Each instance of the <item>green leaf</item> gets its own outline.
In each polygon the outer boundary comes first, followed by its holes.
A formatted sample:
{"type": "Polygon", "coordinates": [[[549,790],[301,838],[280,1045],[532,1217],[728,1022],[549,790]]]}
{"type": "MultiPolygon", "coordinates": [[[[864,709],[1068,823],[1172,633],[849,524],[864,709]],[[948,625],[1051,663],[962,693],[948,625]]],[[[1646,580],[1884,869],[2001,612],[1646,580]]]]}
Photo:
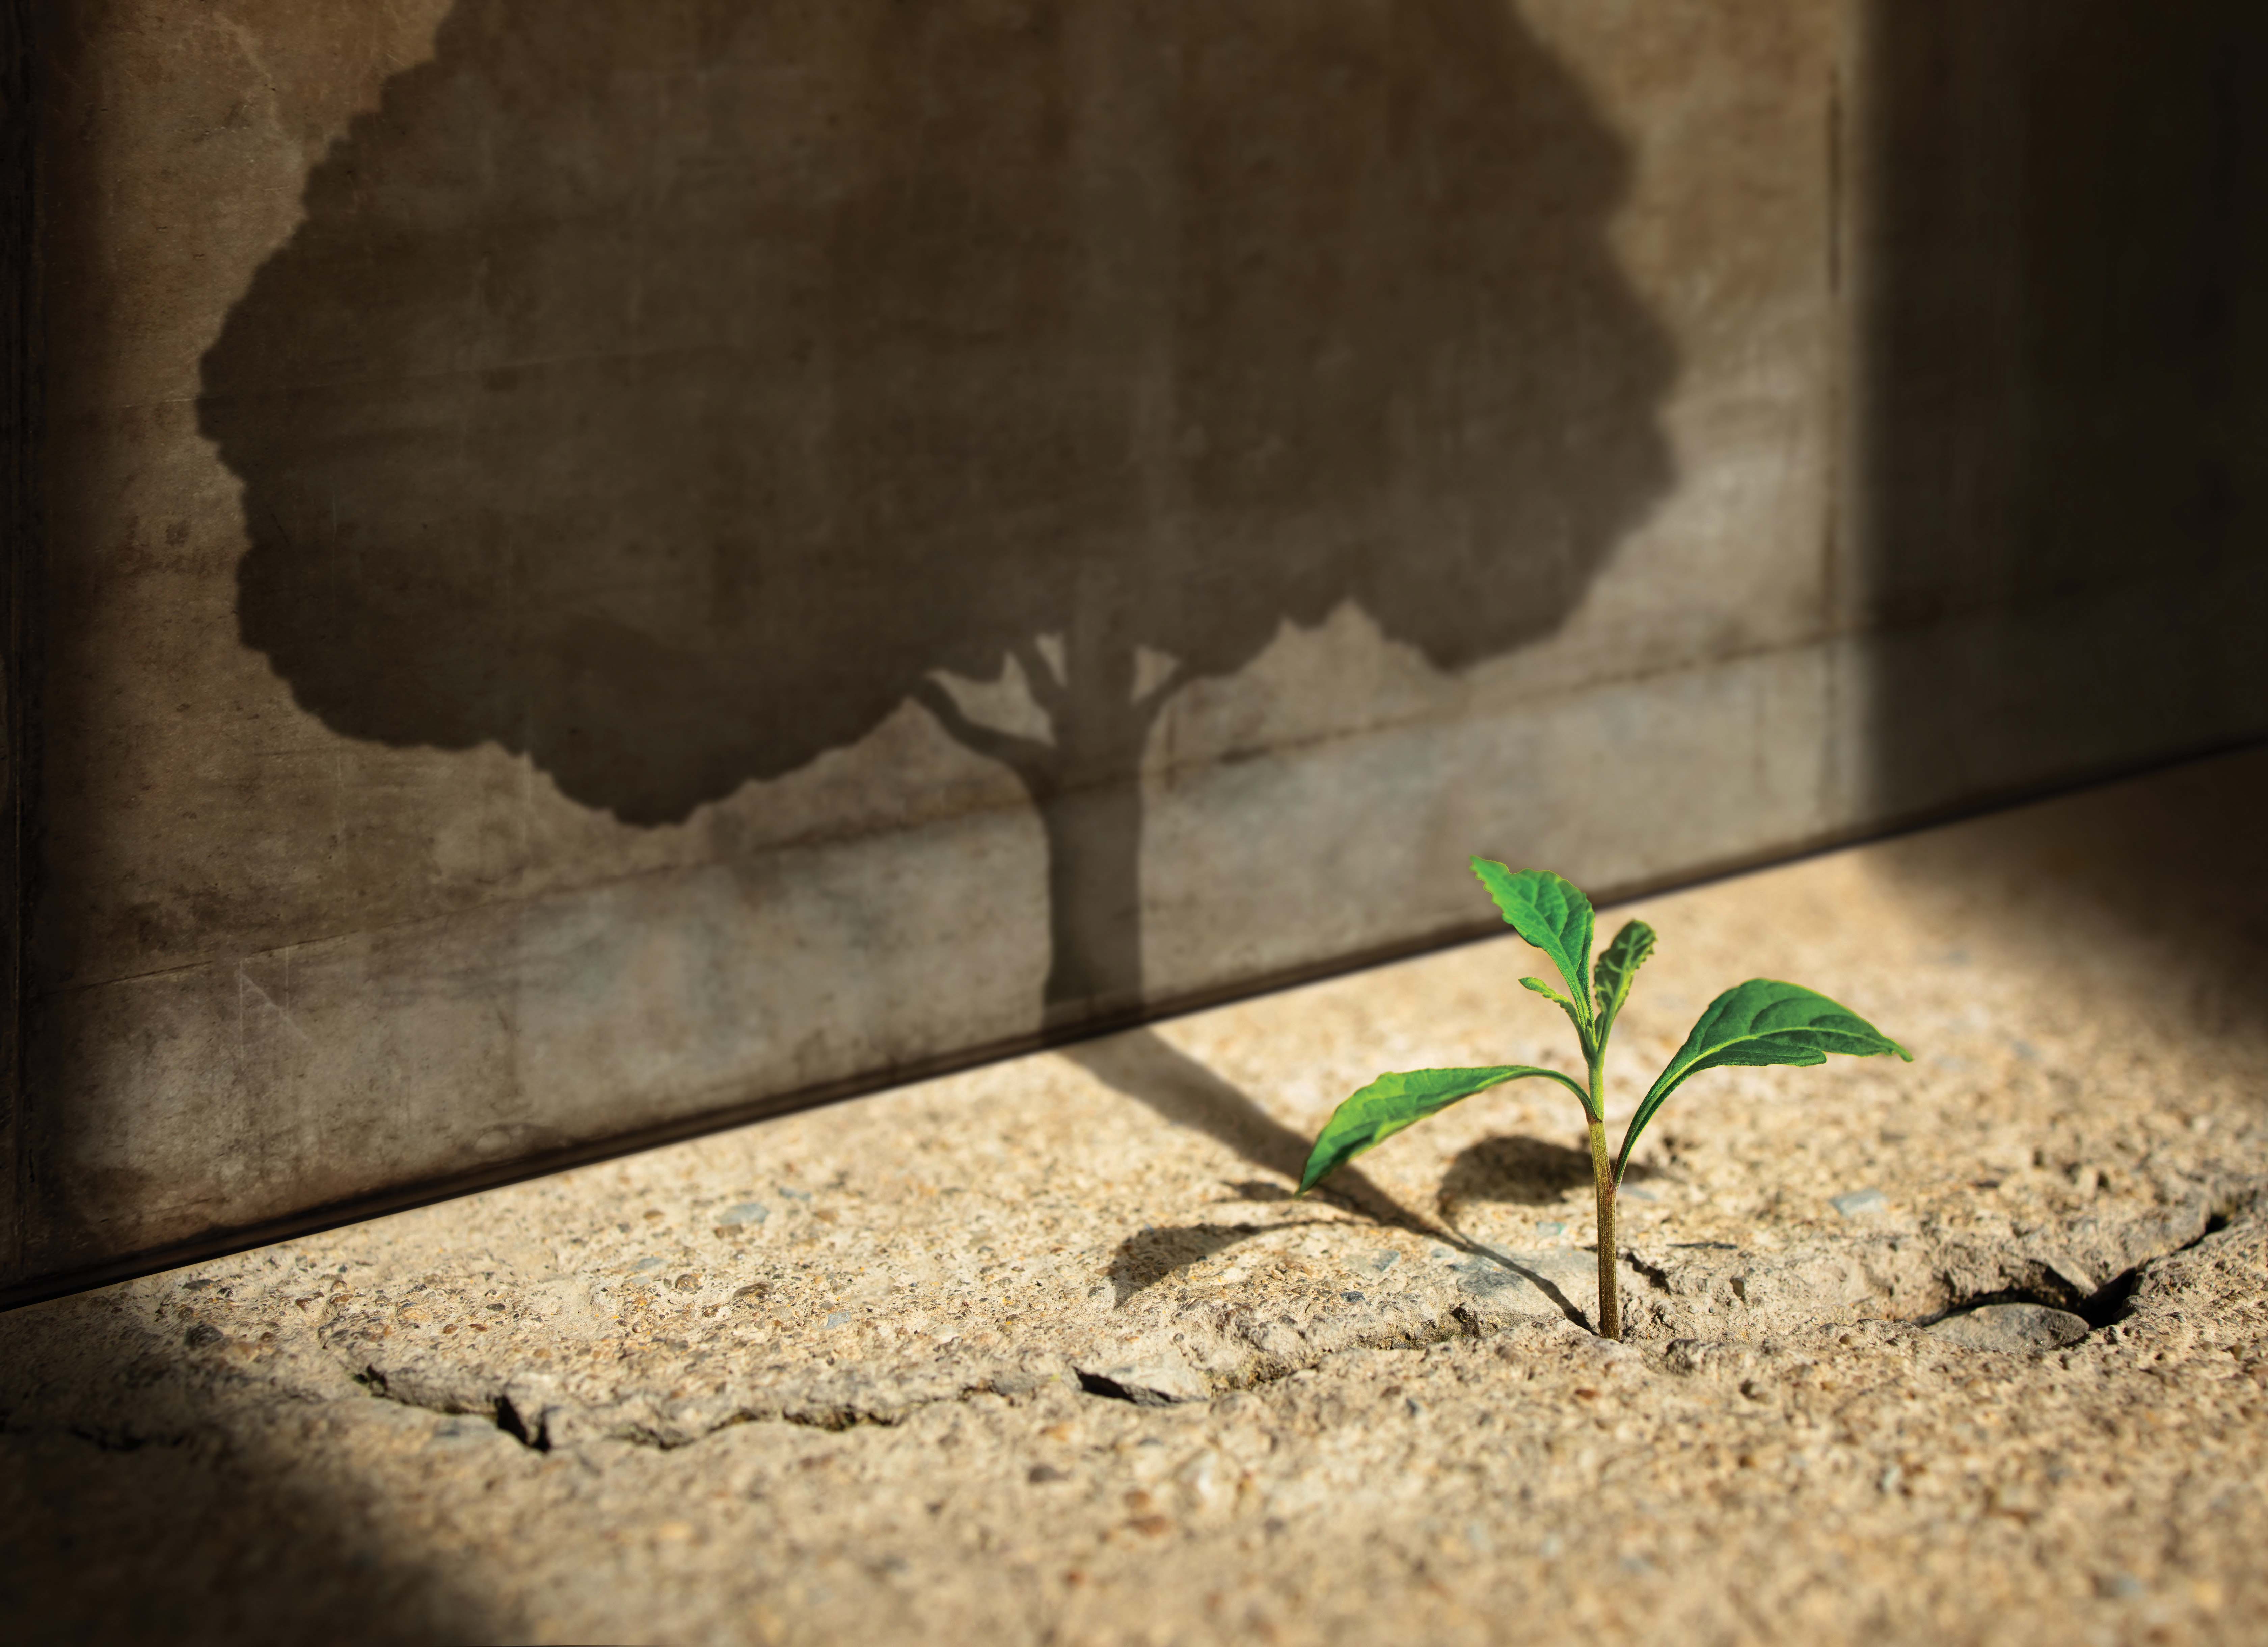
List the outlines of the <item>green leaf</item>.
{"type": "Polygon", "coordinates": [[[1638,970],[1651,955],[1656,945],[1656,932],[1644,922],[1631,921],[1624,925],[1598,959],[1596,968],[1596,990],[1602,1040],[1626,999],[1638,970]]]}
{"type": "Polygon", "coordinates": [[[1531,1066],[1502,1066],[1489,1068],[1422,1070],[1383,1075],[1342,1102],[1320,1133],[1302,1175],[1300,1191],[1302,1195],[1335,1169],[1400,1130],[1463,1099],[1514,1079],[1535,1076],[1560,1082],[1588,1104],[1583,1087],[1560,1071],[1531,1066]]]}
{"type": "Polygon", "coordinates": [[[1542,980],[1531,976],[1520,979],[1521,986],[1552,1001],[1572,1012],[1573,1005],[1558,991],[1542,980]]]}
{"type": "Polygon", "coordinates": [[[1523,987],[1550,1000],[1563,1010],[1575,1027],[1580,1042],[1587,1048],[1589,1044],[1590,1026],[1572,1002],[1540,979],[1526,977],[1520,981],[1523,987]]]}
{"type": "Polygon", "coordinates": [[[1639,1135],[1678,1085],[1704,1070],[1721,1067],[1807,1066],[1824,1062],[1829,1053],[1863,1056],[1893,1053],[1911,1062],[1911,1054],[1841,1004],[1801,986],[1755,978],[1723,992],[1705,1009],[1684,1043],[1655,1081],[1632,1116],[1616,1168],[1618,1181],[1639,1135]]]}
{"type": "Polygon", "coordinates": [[[1567,983],[1575,1004],[1571,1011],[1580,1027],[1587,1030],[1591,996],[1589,959],[1594,933],[1594,912],[1587,897],[1576,886],[1556,874],[1541,871],[1512,871],[1500,863],[1476,857],[1470,864],[1506,921],[1525,940],[1548,955],[1567,983]]]}

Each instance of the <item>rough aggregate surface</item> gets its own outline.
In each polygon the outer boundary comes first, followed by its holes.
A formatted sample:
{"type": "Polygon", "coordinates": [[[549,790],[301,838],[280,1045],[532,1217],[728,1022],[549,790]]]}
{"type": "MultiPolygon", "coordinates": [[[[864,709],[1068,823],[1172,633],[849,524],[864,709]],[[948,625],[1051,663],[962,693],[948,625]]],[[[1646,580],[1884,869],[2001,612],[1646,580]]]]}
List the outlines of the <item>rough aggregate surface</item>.
{"type": "Polygon", "coordinates": [[[1750,974],[1797,978],[1850,1004],[1916,1050],[1917,1060],[1711,1073],[1681,1092],[1643,1148],[1622,1211],[1627,1342],[1597,1340],[1587,1162],[1572,1101],[1541,1084],[1471,1101],[1391,1142],[1319,1196],[1290,1198],[1307,1141],[1337,1099],[1385,1068],[1566,1059],[1557,1013],[1515,986],[1532,957],[1511,937],[0,1316],[0,1607],[34,1639],[1119,1643],[1459,1641],[2250,1642],[2268,1635],[2268,884],[2242,830],[2268,788],[2268,759],[2247,755],[1630,905],[1661,931],[1609,1068],[1623,1114],[1714,990],[1750,974]]]}

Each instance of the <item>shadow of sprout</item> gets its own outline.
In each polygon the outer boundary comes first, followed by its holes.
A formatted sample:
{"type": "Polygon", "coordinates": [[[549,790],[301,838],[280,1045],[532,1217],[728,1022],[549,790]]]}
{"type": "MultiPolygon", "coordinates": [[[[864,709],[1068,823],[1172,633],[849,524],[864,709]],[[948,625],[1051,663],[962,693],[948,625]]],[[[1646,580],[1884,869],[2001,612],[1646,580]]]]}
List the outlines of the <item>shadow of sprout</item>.
{"type": "MultiPolygon", "coordinates": [[[[1212,1138],[1282,1180],[1246,1180],[1230,1185],[1241,1202],[1265,1203],[1291,1201],[1313,1141],[1268,1114],[1251,1097],[1146,1027],[1064,1048],[1062,1054],[1109,1087],[1145,1105],[1162,1119],[1212,1138]]],[[[1269,1223],[1207,1224],[1146,1229],[1122,1241],[1108,1267],[1118,1304],[1251,1236],[1328,1222],[1314,1219],[1269,1223]]],[[[1339,1207],[1380,1224],[1409,1230],[1480,1256],[1481,1248],[1407,1208],[1353,1167],[1342,1167],[1312,1193],[1312,1199],[1339,1207]]]]}
{"type": "Polygon", "coordinates": [[[1593,1310],[1573,1300],[1557,1283],[1540,1271],[1521,1261],[1518,1256],[1476,1242],[1471,1249],[1476,1256],[1465,1268],[1469,1275],[1476,1266],[1485,1264],[1528,1282],[1548,1298],[1569,1321],[1589,1331],[1596,1331],[1593,1310]]]}
{"type": "MultiPolygon", "coordinates": [[[[1148,1027],[1063,1048],[1064,1055],[1111,1088],[1142,1103],[1168,1122],[1202,1133],[1237,1152],[1244,1159],[1297,1186],[1313,1141],[1270,1115],[1255,1099],[1198,1061],[1185,1055],[1148,1027]]],[[[1440,1238],[1439,1227],[1403,1205],[1356,1169],[1344,1166],[1312,1193],[1315,1199],[1345,1208],[1380,1223],[1440,1238]]],[[[1271,1193],[1289,1199],[1290,1190],[1248,1181],[1237,1187],[1245,1200],[1265,1200],[1271,1193]]]]}
{"type": "Polygon", "coordinates": [[[1229,1188],[1236,1201],[1256,1203],[1288,1202],[1295,1198],[1292,1191],[1279,1184],[1260,1180],[1224,1180],[1225,1187],[1229,1188]]]}
{"type": "Polygon", "coordinates": [[[1249,1239],[1278,1232],[1315,1227],[1334,1221],[1307,1219],[1277,1223],[1223,1224],[1214,1224],[1147,1228],[1121,1241],[1108,1268],[1117,1305],[1249,1239]]]}
{"type": "MultiPolygon", "coordinates": [[[[1460,1208],[1469,1202],[1491,1202],[1538,1207],[1557,1205],[1570,1190],[1584,1191],[1587,1207],[1593,1185],[1592,1164],[1587,1148],[1558,1143],[1524,1134],[1483,1138],[1458,1152],[1444,1174],[1437,1202],[1437,1213],[1445,1223],[1454,1224],[1460,1208]]],[[[1633,1162],[1624,1180],[1635,1185],[1653,1179],[1658,1173],[1642,1164],[1633,1162]]]]}

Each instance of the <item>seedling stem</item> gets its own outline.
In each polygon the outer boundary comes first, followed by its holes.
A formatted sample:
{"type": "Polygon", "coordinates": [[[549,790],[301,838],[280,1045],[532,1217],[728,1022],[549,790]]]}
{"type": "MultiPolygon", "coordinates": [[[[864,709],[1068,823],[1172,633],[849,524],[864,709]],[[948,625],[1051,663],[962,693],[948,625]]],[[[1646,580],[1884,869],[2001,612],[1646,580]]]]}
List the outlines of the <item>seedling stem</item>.
{"type": "Polygon", "coordinates": [[[1588,1134],[1595,1186],[1599,1301],[1597,1332],[1605,1339],[1618,1340],[1622,1337],[1616,1266],[1616,1182],[1605,1129],[1603,1056],[1595,1055],[1589,1062],[1588,1134]]]}

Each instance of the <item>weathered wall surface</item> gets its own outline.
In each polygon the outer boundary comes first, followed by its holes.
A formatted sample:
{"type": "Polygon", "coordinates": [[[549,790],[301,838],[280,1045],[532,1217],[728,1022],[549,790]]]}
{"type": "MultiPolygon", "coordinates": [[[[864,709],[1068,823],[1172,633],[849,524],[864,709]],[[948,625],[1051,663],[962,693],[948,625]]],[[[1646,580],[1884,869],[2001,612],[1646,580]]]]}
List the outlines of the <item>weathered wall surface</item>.
{"type": "Polygon", "coordinates": [[[27,1068],[6,1275],[48,1276],[946,1059],[1468,928],[1470,851],[1546,864],[1607,890],[1769,854],[1916,809],[2262,729],[2247,393],[2249,228],[2208,231],[2257,187],[2243,104],[2166,123],[2187,68],[2250,28],[2232,7],[2177,7],[2180,50],[2082,53],[2156,233],[2113,254],[2084,143],[2055,158],[2082,111],[2036,57],[2080,49],[2043,7],[1994,26],[1949,6],[1863,11],[1822,0],[1263,0],[935,3],[71,0],[41,41],[47,391],[27,1068]],[[2134,278],[2172,308],[2224,294],[2173,373],[2116,316],[2134,278]],[[2100,647],[2141,590],[2156,656],[2105,670],[2100,647]],[[2216,371],[2213,482],[2191,474],[2199,374],[2216,371]],[[2210,540],[2212,577],[2137,573],[2210,540]],[[2077,396],[2067,368],[2080,336],[2113,338],[2077,396]],[[2140,493],[2118,480],[2132,439],[2159,455],[2140,493]]]}

